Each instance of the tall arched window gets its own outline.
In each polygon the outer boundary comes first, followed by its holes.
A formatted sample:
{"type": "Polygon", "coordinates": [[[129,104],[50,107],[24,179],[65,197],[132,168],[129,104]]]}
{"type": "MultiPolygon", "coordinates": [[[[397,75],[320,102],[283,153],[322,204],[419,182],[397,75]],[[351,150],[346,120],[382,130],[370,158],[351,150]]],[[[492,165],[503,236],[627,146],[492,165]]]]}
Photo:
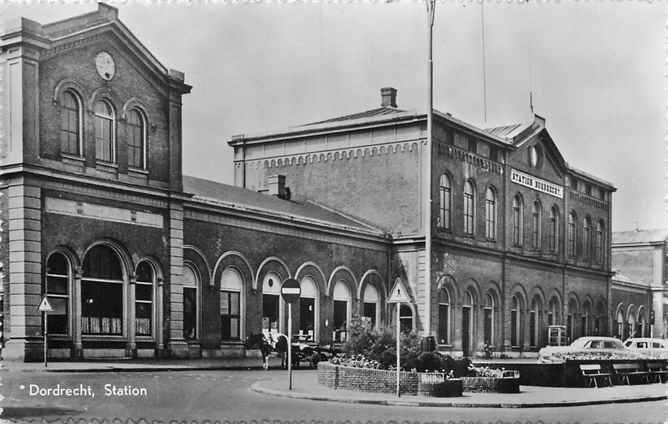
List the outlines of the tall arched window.
{"type": "Polygon", "coordinates": [[[494,312],[495,306],[494,297],[488,293],[486,297],[485,305],[483,309],[484,331],[484,343],[488,345],[493,345],[494,341],[494,312]]]}
{"type": "Polygon", "coordinates": [[[97,160],[108,162],[115,162],[116,153],[115,150],[115,114],[111,105],[105,101],[98,101],[94,107],[95,137],[96,152],[95,156],[97,160]]]}
{"type": "Polygon", "coordinates": [[[589,301],[585,301],[582,309],[581,320],[581,332],[582,336],[589,336],[591,332],[590,330],[591,322],[590,324],[591,317],[590,319],[591,313],[591,304],[589,301]]]}
{"type": "Polygon", "coordinates": [[[513,245],[517,247],[522,246],[524,237],[523,234],[523,200],[519,194],[513,198],[512,205],[512,237],[513,245]]]}
{"type": "Polygon", "coordinates": [[[280,276],[273,272],[269,272],[264,277],[262,285],[262,330],[270,335],[275,340],[279,333],[282,333],[284,329],[285,314],[284,305],[281,301],[280,289],[281,285],[281,280],[280,276]]]}
{"type": "Polygon", "coordinates": [[[489,240],[496,240],[496,195],[494,189],[491,187],[489,187],[486,192],[485,209],[485,219],[486,227],[485,225],[486,238],[489,240]]]}
{"type": "Polygon", "coordinates": [[[83,264],[83,272],[81,284],[82,319],[82,335],[123,335],[124,302],[124,278],[120,259],[116,253],[111,247],[104,245],[96,245],[87,252],[83,264]]]}
{"type": "Polygon", "coordinates": [[[450,307],[451,303],[450,299],[450,295],[447,289],[444,286],[439,293],[439,317],[438,336],[438,340],[439,344],[450,344],[449,332],[450,318],[450,307]]]}
{"type": "Polygon", "coordinates": [[[604,226],[603,221],[599,220],[596,226],[596,237],[595,246],[594,259],[596,263],[603,264],[604,262],[604,226]]]}
{"type": "Polygon", "coordinates": [[[529,314],[529,335],[530,339],[529,342],[530,346],[538,346],[540,343],[541,315],[541,299],[536,295],[532,300],[531,304],[531,308],[529,314]]]}
{"type": "Polygon", "coordinates": [[[568,240],[568,257],[575,257],[577,249],[577,216],[573,210],[568,216],[568,232],[567,236],[568,240]]]}
{"type": "Polygon", "coordinates": [[[50,255],[47,262],[46,271],[46,275],[44,292],[47,297],[53,309],[49,314],[47,328],[47,334],[69,334],[69,300],[71,273],[71,268],[69,262],[65,256],[61,253],[56,252],[50,255]]]}
{"type": "Polygon", "coordinates": [[[352,297],[347,284],[343,281],[339,281],[335,284],[333,293],[334,311],[333,323],[334,333],[334,341],[346,341],[349,337],[347,330],[352,315],[352,297]]]}
{"type": "Polygon", "coordinates": [[[466,181],[464,187],[464,233],[468,235],[474,235],[475,219],[475,188],[471,181],[466,181]]]}
{"type": "Polygon", "coordinates": [[[520,314],[520,302],[516,294],[515,296],[512,297],[511,306],[511,321],[510,325],[511,329],[511,346],[515,347],[519,347],[521,343],[520,336],[520,327],[521,323],[520,314]]]}
{"type": "Polygon", "coordinates": [[[63,92],[61,100],[61,125],[60,130],[61,152],[72,155],[82,156],[82,111],[80,98],[73,90],[69,89],[63,92]]]}
{"type": "Polygon", "coordinates": [[[617,313],[616,318],[616,337],[620,339],[624,340],[626,339],[625,332],[625,321],[623,313],[620,308],[617,313]]]}
{"type": "Polygon", "coordinates": [[[473,332],[474,334],[474,323],[477,317],[474,317],[474,297],[470,290],[467,290],[464,294],[462,302],[462,326],[461,330],[463,355],[468,357],[471,353],[471,349],[474,341],[473,332]]]}
{"type": "Polygon", "coordinates": [[[555,252],[558,250],[558,237],[559,213],[557,207],[553,206],[550,211],[550,219],[548,231],[548,243],[550,251],[555,252]]]}
{"type": "Polygon", "coordinates": [[[307,276],[300,280],[301,292],[299,302],[299,335],[301,339],[309,341],[317,341],[319,337],[318,332],[319,302],[319,292],[315,282],[311,277],[307,276]]]}
{"type": "Polygon", "coordinates": [[[541,248],[541,233],[542,211],[542,204],[537,200],[533,203],[532,214],[532,248],[537,250],[541,248]]]}
{"type": "Polygon", "coordinates": [[[240,274],[233,268],[227,267],[221,275],[220,292],[220,308],[221,330],[221,340],[237,340],[241,338],[241,301],[243,290],[243,282],[240,274]]]}
{"type": "Polygon", "coordinates": [[[451,182],[449,177],[445,174],[440,176],[439,199],[440,197],[439,206],[439,216],[438,227],[449,231],[451,227],[451,182]]]}
{"type": "Polygon", "coordinates": [[[155,274],[153,267],[146,261],[141,261],[137,267],[136,273],[135,292],[135,327],[136,335],[141,336],[151,336],[153,333],[153,306],[155,274]]]}
{"type": "Polygon", "coordinates": [[[197,340],[199,333],[199,298],[198,293],[201,279],[197,270],[191,263],[185,263],[183,269],[183,336],[186,341],[191,340],[197,340]]]}
{"type": "Polygon", "coordinates": [[[584,259],[589,259],[591,252],[592,248],[591,225],[591,218],[587,215],[583,221],[583,244],[582,248],[583,254],[584,259]]]}
{"type": "Polygon", "coordinates": [[[146,169],[147,149],[147,130],[146,119],[143,113],[136,109],[134,109],[129,112],[127,117],[128,133],[127,146],[128,144],[128,166],[132,168],[142,169],[146,169]]]}
{"type": "Polygon", "coordinates": [[[567,324],[567,335],[572,342],[577,336],[576,326],[577,320],[578,308],[578,304],[575,299],[571,298],[568,303],[567,324]]]}

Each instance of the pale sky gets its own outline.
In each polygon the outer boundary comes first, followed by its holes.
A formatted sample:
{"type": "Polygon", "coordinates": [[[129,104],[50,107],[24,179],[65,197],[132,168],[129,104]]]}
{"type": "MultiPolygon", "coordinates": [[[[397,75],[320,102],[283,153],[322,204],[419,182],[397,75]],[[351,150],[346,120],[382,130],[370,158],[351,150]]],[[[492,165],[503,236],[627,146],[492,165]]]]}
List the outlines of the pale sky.
{"type": "MultiPolygon", "coordinates": [[[[613,230],[668,227],[668,158],[667,125],[668,16],[664,2],[562,1],[522,3],[488,2],[484,7],[487,89],[487,123],[483,123],[481,7],[477,2],[449,1],[437,5],[435,29],[435,108],[478,126],[494,126],[529,120],[529,90],[533,90],[535,111],[546,118],[549,131],[568,163],[613,183],[619,190],[613,195],[613,230]]],[[[406,0],[392,3],[362,4],[176,4],[155,6],[149,3],[111,3],[120,9],[120,18],[165,66],[183,71],[194,90],[184,98],[184,173],[232,184],[232,153],[226,142],[231,135],[286,127],[378,107],[380,87],[397,87],[399,108],[426,110],[426,16],[423,2],[406,0]]],[[[13,4],[0,2],[0,21],[19,15],[45,23],[96,9],[96,4],[13,4]]]]}

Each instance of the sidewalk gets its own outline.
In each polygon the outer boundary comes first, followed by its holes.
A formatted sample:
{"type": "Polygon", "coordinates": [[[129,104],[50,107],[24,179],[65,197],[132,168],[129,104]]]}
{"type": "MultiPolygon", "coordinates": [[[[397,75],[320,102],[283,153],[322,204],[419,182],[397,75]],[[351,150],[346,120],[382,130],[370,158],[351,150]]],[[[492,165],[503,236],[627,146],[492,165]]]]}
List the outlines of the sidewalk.
{"type": "MultiPolygon", "coordinates": [[[[42,362],[0,361],[0,371],[21,372],[127,372],[160,371],[207,370],[235,370],[262,369],[262,358],[216,358],[214,359],[176,359],[164,360],[148,359],[144,360],[136,359],[101,360],[97,361],[91,360],[83,362],[55,361],[49,362],[46,368],[42,362]]],[[[279,357],[269,357],[269,364],[272,369],[280,368],[281,361],[279,357]]]]}
{"type": "Polygon", "coordinates": [[[355,391],[330,389],[317,383],[317,375],[315,371],[298,371],[293,374],[293,391],[288,391],[288,379],[287,372],[271,373],[266,381],[257,382],[251,386],[251,390],[265,395],[301,399],[394,406],[464,407],[507,408],[526,408],[579,406],[610,403],[625,403],[668,399],[668,384],[661,383],[629,386],[615,386],[600,388],[570,388],[531,386],[520,386],[520,394],[486,393],[473,393],[465,392],[463,397],[444,398],[424,397],[406,395],[398,398],[393,394],[371,393],[355,391]]]}

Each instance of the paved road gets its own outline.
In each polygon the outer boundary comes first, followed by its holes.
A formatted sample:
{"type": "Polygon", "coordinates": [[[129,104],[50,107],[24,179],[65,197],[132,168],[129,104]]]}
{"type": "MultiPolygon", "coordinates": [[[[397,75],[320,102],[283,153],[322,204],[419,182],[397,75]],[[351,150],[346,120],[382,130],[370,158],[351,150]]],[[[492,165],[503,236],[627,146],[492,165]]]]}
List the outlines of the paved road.
{"type": "MultiPolygon", "coordinates": [[[[265,371],[178,371],[149,373],[85,373],[1,372],[1,392],[7,398],[0,404],[6,409],[3,418],[16,422],[41,422],[43,418],[65,420],[70,417],[90,420],[94,418],[143,418],[168,422],[175,420],[270,420],[265,424],[273,424],[273,420],[310,420],[363,422],[372,421],[419,421],[516,422],[638,423],[642,422],[663,423],[668,419],[668,407],[666,402],[653,402],[560,408],[504,409],[424,408],[347,404],[275,398],[254,393],[249,390],[251,384],[263,378],[265,371]],[[61,398],[50,396],[28,396],[31,383],[43,389],[57,385],[78,388],[81,384],[87,393],[89,385],[96,396],[61,398]],[[106,384],[121,387],[146,388],[146,396],[104,396],[106,384]]],[[[295,372],[295,379],[299,379],[299,372],[295,372]]]]}

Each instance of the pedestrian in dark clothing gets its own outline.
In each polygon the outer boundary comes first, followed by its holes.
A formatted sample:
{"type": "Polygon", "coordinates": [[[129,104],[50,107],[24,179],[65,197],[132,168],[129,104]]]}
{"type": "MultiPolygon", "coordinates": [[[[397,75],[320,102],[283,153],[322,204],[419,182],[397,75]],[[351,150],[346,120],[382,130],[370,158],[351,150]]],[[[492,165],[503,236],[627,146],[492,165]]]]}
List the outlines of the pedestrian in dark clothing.
{"type": "Polygon", "coordinates": [[[284,370],[288,368],[287,364],[287,360],[288,340],[286,336],[282,334],[279,334],[277,340],[275,348],[279,354],[281,358],[281,366],[284,370]]]}

